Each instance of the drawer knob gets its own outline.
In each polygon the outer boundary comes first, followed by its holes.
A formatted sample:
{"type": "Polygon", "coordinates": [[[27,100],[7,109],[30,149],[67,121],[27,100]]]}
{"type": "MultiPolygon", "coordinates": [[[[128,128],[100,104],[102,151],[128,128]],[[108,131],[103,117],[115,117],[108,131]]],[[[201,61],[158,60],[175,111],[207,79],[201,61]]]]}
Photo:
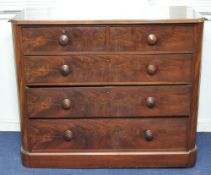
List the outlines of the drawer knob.
{"type": "Polygon", "coordinates": [[[154,97],[147,97],[146,101],[147,107],[152,108],[155,106],[155,101],[154,97]]]}
{"type": "Polygon", "coordinates": [[[60,68],[60,72],[63,76],[67,76],[70,72],[70,69],[68,65],[62,65],[60,68]]]}
{"type": "Polygon", "coordinates": [[[148,44],[151,45],[155,45],[157,42],[157,36],[154,34],[149,34],[147,38],[148,44]]]}
{"type": "Polygon", "coordinates": [[[65,46],[69,43],[69,38],[64,30],[59,38],[59,41],[60,45],[65,46]]]}
{"type": "Polygon", "coordinates": [[[154,140],[153,139],[153,135],[151,130],[145,130],[144,133],[144,138],[148,141],[154,140]]]}
{"type": "Polygon", "coordinates": [[[65,99],[61,102],[63,103],[61,104],[63,109],[67,110],[71,108],[71,100],[69,99],[65,99]]]}
{"type": "Polygon", "coordinates": [[[71,141],[73,138],[73,132],[72,131],[68,129],[68,131],[67,129],[64,133],[64,136],[63,136],[66,141],[71,141]]]}
{"type": "Polygon", "coordinates": [[[157,67],[154,65],[151,64],[147,65],[147,73],[150,75],[154,75],[157,71],[157,67]]]}

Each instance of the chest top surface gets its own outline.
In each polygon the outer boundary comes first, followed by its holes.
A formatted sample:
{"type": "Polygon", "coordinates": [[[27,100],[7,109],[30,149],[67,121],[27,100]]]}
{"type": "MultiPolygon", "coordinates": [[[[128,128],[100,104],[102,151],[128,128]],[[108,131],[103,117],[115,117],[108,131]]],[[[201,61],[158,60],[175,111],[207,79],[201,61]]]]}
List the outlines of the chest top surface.
{"type": "Polygon", "coordinates": [[[14,17],[11,21],[15,23],[22,24],[83,24],[131,24],[154,23],[194,23],[203,22],[205,18],[190,7],[182,6],[170,6],[166,7],[150,6],[144,6],[142,7],[138,6],[134,6],[134,8],[116,8],[111,6],[109,9],[101,7],[102,8],[96,8],[92,7],[88,8],[83,8],[83,10],[78,10],[80,9],[71,7],[71,10],[67,8],[27,8],[14,17]]]}

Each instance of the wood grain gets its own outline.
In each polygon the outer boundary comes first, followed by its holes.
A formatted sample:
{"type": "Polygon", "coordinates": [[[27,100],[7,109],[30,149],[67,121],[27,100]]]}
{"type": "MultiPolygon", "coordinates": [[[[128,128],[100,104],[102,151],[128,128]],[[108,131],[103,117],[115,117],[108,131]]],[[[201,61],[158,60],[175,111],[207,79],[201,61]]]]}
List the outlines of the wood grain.
{"type": "Polygon", "coordinates": [[[190,98],[191,86],[180,86],[176,87],[172,86],[162,86],[158,87],[150,86],[144,87],[84,87],[62,88],[30,88],[26,89],[27,97],[27,104],[26,108],[28,112],[28,118],[71,118],[78,117],[82,118],[93,117],[125,117],[154,116],[173,116],[175,113],[178,116],[190,115],[190,98]],[[70,109],[66,110],[62,108],[62,103],[64,99],[68,99],[71,101],[71,105],[70,109]],[[155,107],[149,108],[146,101],[147,97],[153,97],[155,100],[155,107]]]}
{"type": "Polygon", "coordinates": [[[153,151],[153,149],[181,149],[185,150],[186,146],[186,141],[187,137],[186,133],[187,125],[187,118],[153,118],[147,119],[144,118],[140,119],[85,119],[75,120],[77,119],[69,120],[34,120],[30,122],[30,131],[31,148],[32,152],[64,152],[75,151],[77,150],[82,152],[88,149],[95,149],[99,151],[103,151],[103,149],[147,149],[153,151]],[[144,130],[151,129],[153,136],[153,140],[149,141],[145,140],[144,135],[144,130]],[[73,132],[73,137],[71,141],[64,140],[64,132],[69,129],[73,132]]]}
{"type": "Polygon", "coordinates": [[[97,26],[89,27],[70,27],[64,26],[66,27],[56,26],[53,26],[49,27],[26,27],[22,28],[23,36],[23,49],[24,53],[27,53],[32,51],[37,52],[43,51],[47,52],[54,51],[62,52],[69,51],[101,51],[105,49],[106,41],[106,34],[105,27],[95,27],[97,26]],[[62,34],[63,30],[65,32],[69,38],[69,43],[65,46],[61,46],[59,43],[59,38],[62,34]]]}
{"type": "Polygon", "coordinates": [[[191,25],[169,25],[165,24],[163,25],[144,25],[136,27],[111,27],[110,30],[110,47],[112,51],[192,51],[194,46],[193,45],[193,26],[191,25]],[[158,37],[158,42],[154,45],[149,45],[147,42],[147,38],[149,34],[154,34],[158,37]]]}
{"type": "Polygon", "coordinates": [[[22,158],[23,164],[27,167],[43,167],[48,168],[46,167],[63,168],[100,168],[122,168],[155,167],[191,167],[194,165],[196,157],[196,148],[188,151],[184,151],[170,152],[169,151],[163,152],[145,152],[141,151],[127,152],[123,152],[125,151],[111,153],[107,152],[102,152],[98,153],[94,152],[89,153],[85,152],[81,153],[82,152],[69,153],[71,152],[59,153],[33,153],[22,150],[22,158]]]}
{"type": "Polygon", "coordinates": [[[48,27],[43,26],[37,27],[28,27],[22,29],[23,35],[23,50],[26,55],[35,52],[54,52],[79,51],[77,52],[90,51],[154,51],[193,51],[193,25],[188,24],[184,25],[178,25],[164,24],[162,25],[140,25],[135,27],[127,26],[124,27],[118,26],[119,27],[109,26],[109,33],[108,38],[106,38],[106,26],[99,27],[94,25],[90,27],[83,26],[69,27],[54,26],[48,27]],[[61,46],[59,43],[59,38],[64,30],[71,41],[65,46],[61,46]],[[154,46],[147,44],[147,38],[149,34],[154,34],[158,37],[158,41],[154,46]],[[105,39],[109,40],[109,45],[106,44],[107,40],[105,39]]]}
{"type": "Polygon", "coordinates": [[[13,38],[14,46],[15,57],[16,69],[16,79],[18,87],[18,99],[19,111],[20,127],[22,134],[21,133],[22,141],[22,145],[23,149],[28,150],[29,150],[29,141],[30,141],[28,137],[29,133],[28,128],[28,119],[25,114],[26,114],[25,104],[26,102],[25,97],[26,99],[25,89],[24,72],[22,56],[22,38],[21,27],[17,25],[13,24],[12,25],[13,38]]]}
{"type": "Polygon", "coordinates": [[[137,83],[141,82],[148,83],[156,83],[160,84],[164,82],[171,82],[172,84],[180,82],[182,84],[191,84],[192,78],[192,54],[166,54],[164,55],[81,55],[59,56],[28,56],[24,57],[25,73],[25,79],[27,84],[33,85],[40,84],[45,85],[51,84],[57,85],[76,84],[80,85],[95,84],[103,83],[106,84],[127,83],[137,83]],[[60,71],[62,65],[68,65],[70,70],[69,74],[65,76],[62,75],[60,71]],[[157,72],[153,75],[148,74],[147,67],[149,64],[156,66],[157,72]]]}
{"type": "MultiPolygon", "coordinates": [[[[189,167],[194,165],[196,157],[195,137],[197,118],[201,54],[201,43],[204,18],[197,16],[190,18],[179,19],[170,15],[175,14],[172,10],[165,19],[147,20],[141,19],[137,20],[79,21],[67,20],[36,20],[35,16],[30,20],[27,15],[16,18],[12,21],[16,58],[17,77],[19,92],[20,114],[22,137],[22,161],[25,166],[30,167],[74,168],[127,167],[189,167]],[[154,37],[152,42],[147,39],[149,35],[154,37]]],[[[52,15],[47,17],[52,19],[52,15]]]]}
{"type": "Polygon", "coordinates": [[[197,119],[198,115],[198,109],[199,97],[200,79],[201,71],[200,73],[201,67],[201,61],[202,43],[203,25],[204,24],[197,24],[196,26],[195,24],[194,35],[194,43],[195,49],[194,58],[193,71],[194,69],[193,78],[193,83],[192,94],[191,112],[191,116],[189,119],[189,139],[188,146],[190,149],[194,147],[196,140],[197,119]]]}

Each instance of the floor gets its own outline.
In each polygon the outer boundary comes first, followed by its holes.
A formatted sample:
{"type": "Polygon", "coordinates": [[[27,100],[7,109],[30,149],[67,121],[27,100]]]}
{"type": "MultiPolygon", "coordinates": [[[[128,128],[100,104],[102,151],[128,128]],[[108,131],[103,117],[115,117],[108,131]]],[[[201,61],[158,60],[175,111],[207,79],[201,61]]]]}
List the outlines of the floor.
{"type": "Polygon", "coordinates": [[[34,169],[26,168],[22,166],[19,153],[20,147],[20,132],[0,132],[0,175],[100,175],[142,175],[211,175],[211,133],[198,133],[197,136],[198,156],[197,161],[195,166],[191,168],[172,168],[148,169],[144,168],[136,169],[34,169]]]}

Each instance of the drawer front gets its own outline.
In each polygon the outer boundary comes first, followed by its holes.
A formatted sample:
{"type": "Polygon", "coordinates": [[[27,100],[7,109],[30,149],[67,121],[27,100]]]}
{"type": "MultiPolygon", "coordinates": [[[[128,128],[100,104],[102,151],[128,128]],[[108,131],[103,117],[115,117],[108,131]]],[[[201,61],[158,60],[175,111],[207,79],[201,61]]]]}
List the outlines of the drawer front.
{"type": "Polygon", "coordinates": [[[178,25],[172,24],[174,25],[145,25],[138,27],[111,27],[110,30],[110,42],[111,46],[110,46],[113,51],[165,51],[169,52],[174,51],[179,51],[185,52],[194,50],[193,49],[193,38],[194,40],[193,33],[193,26],[191,25],[178,25]]]}
{"type": "Polygon", "coordinates": [[[112,151],[112,149],[129,149],[140,149],[153,151],[153,149],[157,150],[162,149],[169,149],[169,151],[176,149],[181,149],[185,150],[186,146],[187,120],[186,118],[152,118],[148,119],[144,118],[138,119],[131,119],[91,119],[51,120],[30,120],[30,140],[31,150],[35,152],[49,151],[56,152],[74,151],[93,150],[99,151],[102,149],[112,151]]]}
{"type": "Polygon", "coordinates": [[[23,48],[24,54],[29,54],[41,52],[49,53],[50,52],[61,52],[74,51],[78,52],[89,51],[134,51],[149,52],[153,51],[176,52],[193,52],[193,25],[178,25],[174,24],[168,25],[161,24],[159,25],[141,25],[136,27],[132,26],[110,26],[107,31],[105,27],[100,27],[94,26],[86,27],[88,26],[80,27],[57,26],[43,27],[23,27],[22,32],[23,48]]]}
{"type": "Polygon", "coordinates": [[[192,54],[165,54],[163,55],[83,55],[61,56],[29,56],[24,58],[25,72],[25,77],[26,83],[31,84],[57,84],[61,85],[70,84],[77,84],[81,85],[86,84],[116,84],[120,83],[131,84],[140,84],[151,83],[155,84],[170,83],[191,83],[192,79],[192,54]]]}
{"type": "Polygon", "coordinates": [[[139,87],[83,87],[61,88],[27,88],[26,91],[27,110],[29,118],[53,118],[90,117],[125,117],[129,116],[133,117],[144,116],[169,116],[176,115],[180,116],[189,115],[190,110],[191,86],[153,86],[139,87]]]}
{"type": "Polygon", "coordinates": [[[50,26],[52,27],[35,27],[29,28],[31,27],[24,28],[22,29],[23,41],[23,50],[25,54],[31,53],[34,52],[53,52],[76,51],[100,51],[105,50],[105,46],[106,42],[105,37],[106,36],[105,27],[54,27],[50,26]]]}

